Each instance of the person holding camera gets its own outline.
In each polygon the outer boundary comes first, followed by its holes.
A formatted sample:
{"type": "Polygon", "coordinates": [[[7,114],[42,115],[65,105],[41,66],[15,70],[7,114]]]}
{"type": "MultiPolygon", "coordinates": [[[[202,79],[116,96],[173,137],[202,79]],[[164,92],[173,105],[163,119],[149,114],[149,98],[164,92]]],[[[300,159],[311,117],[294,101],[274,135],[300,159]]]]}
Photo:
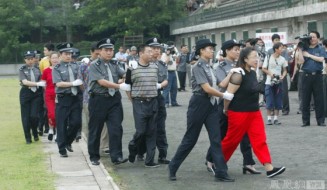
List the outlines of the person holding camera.
{"type": "Polygon", "coordinates": [[[283,100],[283,85],[282,81],[287,74],[287,62],[283,56],[281,56],[283,49],[283,43],[278,42],[273,45],[273,49],[274,53],[266,58],[263,65],[262,70],[264,72],[268,75],[265,84],[266,84],[265,89],[266,105],[268,121],[267,119],[267,125],[273,125],[271,124],[279,125],[282,123],[278,120],[279,112],[282,108],[283,100]],[[272,122],[272,116],[274,116],[274,122],[272,122]]]}
{"type": "Polygon", "coordinates": [[[318,41],[319,43],[320,34],[316,31],[309,32],[311,37],[310,42],[308,46],[302,46],[303,48],[298,51],[299,60],[298,61],[299,64],[302,64],[303,75],[302,94],[302,120],[303,124],[302,127],[310,126],[310,105],[311,95],[313,94],[314,99],[315,109],[317,124],[319,126],[326,127],[325,121],[325,117],[323,100],[323,80],[322,76],[323,62],[326,57],[326,53],[323,47],[319,46],[318,41]]]}

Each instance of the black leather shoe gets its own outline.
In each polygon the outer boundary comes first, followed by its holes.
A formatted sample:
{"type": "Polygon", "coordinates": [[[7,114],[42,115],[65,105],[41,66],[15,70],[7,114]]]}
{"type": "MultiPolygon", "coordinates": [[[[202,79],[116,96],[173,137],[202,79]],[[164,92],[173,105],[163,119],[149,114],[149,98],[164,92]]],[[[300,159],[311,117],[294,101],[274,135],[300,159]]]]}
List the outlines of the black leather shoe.
{"type": "Polygon", "coordinates": [[[324,123],[318,123],[318,126],[325,127],[326,127],[326,124],[324,123]]]}
{"type": "Polygon", "coordinates": [[[163,164],[169,164],[170,162],[171,161],[165,158],[159,158],[158,161],[158,163],[163,164]]]}
{"type": "Polygon", "coordinates": [[[261,174],[261,172],[259,171],[253,170],[253,169],[246,166],[243,166],[243,174],[246,174],[248,172],[252,174],[261,174]]]}
{"type": "Polygon", "coordinates": [[[137,161],[144,161],[144,156],[142,155],[137,155],[137,161]]]}
{"type": "Polygon", "coordinates": [[[33,142],[31,140],[27,140],[26,143],[27,144],[31,144],[33,142]]]}
{"type": "Polygon", "coordinates": [[[148,168],[156,168],[160,166],[159,164],[153,162],[151,163],[145,164],[145,167],[148,168]]]}
{"type": "Polygon", "coordinates": [[[170,167],[171,166],[168,166],[169,176],[168,176],[170,181],[176,181],[177,180],[176,175],[176,170],[174,173],[172,170],[170,167]]]}
{"type": "Polygon", "coordinates": [[[283,112],[282,111],[282,115],[289,115],[289,112],[287,111],[283,112]]]}
{"type": "Polygon", "coordinates": [[[130,159],[124,158],[126,159],[120,158],[119,158],[115,161],[113,161],[113,164],[116,165],[118,165],[126,162],[130,159]]]}
{"type": "Polygon", "coordinates": [[[73,152],[72,146],[70,145],[66,145],[66,149],[70,152],[73,152]]]}
{"type": "Polygon", "coordinates": [[[213,174],[214,175],[215,175],[215,171],[213,170],[216,170],[215,166],[213,163],[211,167],[208,166],[208,161],[205,161],[205,166],[206,164],[207,170],[208,172],[212,172],[213,174]]]}
{"type": "Polygon", "coordinates": [[[43,131],[41,130],[39,130],[38,133],[39,136],[42,136],[43,135],[43,131]]]}
{"type": "Polygon", "coordinates": [[[310,124],[302,124],[301,127],[306,127],[310,126],[310,124]]]}
{"type": "Polygon", "coordinates": [[[60,157],[68,157],[67,153],[60,153],[60,157]]]}
{"type": "Polygon", "coordinates": [[[48,140],[51,141],[53,140],[53,134],[48,134],[48,140]]]}
{"type": "Polygon", "coordinates": [[[224,176],[215,176],[216,181],[227,182],[233,182],[236,180],[227,175],[224,176]]]}
{"type": "Polygon", "coordinates": [[[40,140],[39,139],[38,137],[34,137],[34,140],[35,142],[40,140]]]}
{"type": "Polygon", "coordinates": [[[101,163],[97,160],[91,160],[91,164],[94,165],[99,165],[101,163]]]}
{"type": "Polygon", "coordinates": [[[172,104],[172,107],[177,107],[182,106],[180,104],[176,103],[177,104],[172,104]]]}
{"type": "Polygon", "coordinates": [[[270,178],[271,178],[278,175],[282,174],[286,169],[285,167],[275,168],[275,167],[270,171],[265,172],[267,173],[267,177],[270,178]]]}

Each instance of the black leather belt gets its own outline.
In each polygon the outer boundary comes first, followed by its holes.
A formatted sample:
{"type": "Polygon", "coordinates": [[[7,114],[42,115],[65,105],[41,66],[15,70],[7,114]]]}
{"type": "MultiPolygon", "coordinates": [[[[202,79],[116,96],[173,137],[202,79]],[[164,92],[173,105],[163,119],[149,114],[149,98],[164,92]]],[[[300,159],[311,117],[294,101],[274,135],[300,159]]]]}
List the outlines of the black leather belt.
{"type": "Polygon", "coordinates": [[[193,92],[193,95],[207,97],[209,97],[207,93],[193,92]]]}
{"type": "Polygon", "coordinates": [[[305,74],[310,75],[315,75],[322,74],[322,72],[321,71],[315,72],[308,72],[304,71],[305,74]]]}
{"type": "Polygon", "coordinates": [[[155,97],[151,98],[146,98],[136,97],[131,99],[139,101],[144,101],[149,102],[155,99],[155,97]]]}
{"type": "Polygon", "coordinates": [[[71,93],[61,93],[56,95],[59,97],[70,96],[77,96],[71,93]]]}
{"type": "Polygon", "coordinates": [[[94,93],[90,95],[92,96],[96,96],[109,97],[114,97],[112,96],[108,93],[94,93]]]}

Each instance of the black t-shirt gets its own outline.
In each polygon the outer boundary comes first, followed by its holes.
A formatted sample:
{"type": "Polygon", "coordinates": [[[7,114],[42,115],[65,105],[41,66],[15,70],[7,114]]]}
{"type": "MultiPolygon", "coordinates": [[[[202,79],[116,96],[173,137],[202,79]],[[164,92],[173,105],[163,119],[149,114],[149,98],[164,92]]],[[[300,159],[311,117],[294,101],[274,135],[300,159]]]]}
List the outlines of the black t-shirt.
{"type": "Polygon", "coordinates": [[[236,85],[240,85],[239,89],[236,92],[229,106],[229,109],[233,111],[240,112],[245,112],[258,111],[259,109],[259,95],[258,82],[256,76],[256,72],[252,70],[249,73],[248,71],[244,69],[245,73],[245,75],[241,75],[240,73],[234,73],[231,77],[230,82],[236,85]]]}

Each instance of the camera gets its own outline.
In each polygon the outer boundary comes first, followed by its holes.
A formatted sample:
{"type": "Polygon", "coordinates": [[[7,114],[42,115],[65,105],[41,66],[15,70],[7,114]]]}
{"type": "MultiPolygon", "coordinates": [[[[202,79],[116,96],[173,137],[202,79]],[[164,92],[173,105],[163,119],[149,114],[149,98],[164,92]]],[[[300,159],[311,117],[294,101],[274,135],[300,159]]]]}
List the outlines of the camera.
{"type": "Polygon", "coordinates": [[[298,37],[299,39],[298,47],[302,49],[308,49],[310,45],[310,41],[312,38],[310,35],[306,34],[302,35],[304,36],[300,36],[298,37]]]}
{"type": "Polygon", "coordinates": [[[274,75],[274,76],[271,80],[271,85],[273,86],[274,85],[278,85],[280,82],[280,76],[278,75],[274,75]]]}

